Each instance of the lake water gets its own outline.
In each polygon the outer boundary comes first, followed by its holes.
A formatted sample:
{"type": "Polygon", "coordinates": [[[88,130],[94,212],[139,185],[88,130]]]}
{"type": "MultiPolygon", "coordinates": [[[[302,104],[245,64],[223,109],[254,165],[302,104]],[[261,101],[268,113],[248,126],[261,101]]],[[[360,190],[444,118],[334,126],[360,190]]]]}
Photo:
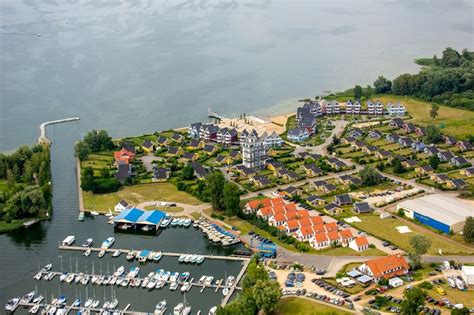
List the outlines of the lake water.
{"type": "MultiPolygon", "coordinates": [[[[52,151],[53,199],[54,213],[52,221],[0,237],[0,302],[34,287],[32,277],[39,264],[54,260],[56,269],[61,254],[66,268],[71,254],[57,251],[58,242],[71,233],[79,237],[93,237],[98,241],[112,234],[111,227],[98,218],[79,224],[73,152],[73,143],[91,128],[105,128],[115,137],[145,133],[186,125],[192,122],[206,119],[208,105],[226,116],[243,112],[273,114],[287,112],[294,108],[297,98],[312,97],[326,90],[338,90],[352,86],[356,83],[369,84],[381,73],[390,78],[400,73],[418,71],[412,59],[439,53],[445,46],[473,48],[472,2],[450,1],[348,1],[113,1],[21,1],[5,0],[0,5],[0,151],[12,150],[22,144],[35,143],[40,122],[79,115],[80,122],[48,127],[48,134],[53,141],[52,151]]],[[[135,246],[207,253],[219,253],[199,235],[193,237],[170,230],[154,238],[126,235],[117,236],[118,247],[135,246]]],[[[122,300],[133,298],[147,311],[164,294],[171,303],[177,302],[181,295],[160,293],[151,300],[144,290],[119,290],[116,295],[122,300]]],[[[235,274],[240,266],[232,263],[205,262],[195,273],[235,274]]],[[[195,306],[207,307],[217,303],[221,297],[207,290],[202,294],[191,292],[186,298],[195,306]]],[[[57,293],[60,287],[53,283],[40,288],[48,295],[57,293]]],[[[182,270],[179,265],[165,259],[162,263],[171,269],[182,270]]]]}

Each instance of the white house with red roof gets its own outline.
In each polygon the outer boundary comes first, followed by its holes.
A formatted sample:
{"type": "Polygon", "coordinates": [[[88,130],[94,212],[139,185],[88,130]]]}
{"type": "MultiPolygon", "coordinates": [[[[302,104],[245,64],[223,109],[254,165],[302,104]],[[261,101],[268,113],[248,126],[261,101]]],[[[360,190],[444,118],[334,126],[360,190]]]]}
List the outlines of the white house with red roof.
{"type": "Polygon", "coordinates": [[[377,283],[381,278],[389,279],[398,276],[403,276],[409,272],[409,266],[407,262],[399,253],[395,255],[387,256],[380,257],[367,261],[363,264],[357,268],[361,272],[373,278],[377,283]]]}
{"type": "Polygon", "coordinates": [[[366,236],[360,236],[358,237],[357,237],[351,241],[350,241],[348,246],[354,250],[358,252],[361,252],[366,250],[369,249],[370,245],[370,244],[366,236]]]}

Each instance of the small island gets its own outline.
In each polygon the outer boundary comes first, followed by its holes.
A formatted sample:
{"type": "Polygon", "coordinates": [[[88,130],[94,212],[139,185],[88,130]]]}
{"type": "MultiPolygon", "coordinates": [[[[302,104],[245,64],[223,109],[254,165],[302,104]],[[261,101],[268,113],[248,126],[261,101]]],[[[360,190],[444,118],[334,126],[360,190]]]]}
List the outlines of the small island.
{"type": "Polygon", "coordinates": [[[0,154],[0,233],[11,231],[23,226],[28,226],[40,220],[46,219],[50,217],[52,208],[51,203],[52,196],[50,164],[50,150],[49,145],[43,144],[40,144],[29,147],[23,146],[13,153],[8,155],[0,154]]]}

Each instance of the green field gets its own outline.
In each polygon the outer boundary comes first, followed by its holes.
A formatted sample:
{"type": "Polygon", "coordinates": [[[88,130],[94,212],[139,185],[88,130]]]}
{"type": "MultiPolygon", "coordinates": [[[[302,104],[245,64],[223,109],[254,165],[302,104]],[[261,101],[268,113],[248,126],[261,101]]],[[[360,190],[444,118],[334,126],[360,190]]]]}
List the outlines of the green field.
{"type": "Polygon", "coordinates": [[[427,254],[435,255],[439,254],[438,250],[441,249],[444,254],[474,254],[474,248],[469,248],[465,245],[445,240],[447,239],[414,223],[397,219],[388,218],[386,219],[380,219],[378,215],[372,214],[367,215],[357,215],[363,221],[351,223],[357,228],[365,231],[377,237],[388,241],[405,250],[410,248],[409,241],[410,237],[416,234],[423,234],[429,238],[432,242],[432,246],[427,254]],[[413,233],[400,234],[395,228],[399,226],[408,226],[413,233]]]}
{"type": "Polygon", "coordinates": [[[348,310],[347,312],[340,310],[342,309],[332,307],[327,304],[320,303],[315,301],[314,302],[310,300],[296,297],[282,298],[276,312],[277,315],[310,315],[323,314],[327,315],[332,314],[351,314],[348,310]]]}
{"type": "Polygon", "coordinates": [[[100,212],[107,212],[111,209],[122,199],[123,199],[132,204],[137,204],[146,201],[152,201],[156,200],[174,202],[178,202],[186,204],[195,205],[201,204],[201,201],[185,192],[179,191],[172,183],[153,183],[149,184],[143,184],[131,186],[124,186],[117,192],[105,194],[94,194],[87,192],[83,192],[84,204],[85,209],[90,210],[94,210],[100,212]]]}
{"type": "Polygon", "coordinates": [[[442,132],[446,134],[461,138],[467,138],[467,136],[474,134],[474,112],[460,109],[443,106],[440,106],[436,119],[431,119],[430,115],[431,103],[421,101],[406,97],[390,95],[375,96],[374,99],[378,99],[385,104],[389,102],[401,102],[406,108],[409,115],[413,117],[413,123],[425,126],[428,124],[444,125],[442,132]]]}

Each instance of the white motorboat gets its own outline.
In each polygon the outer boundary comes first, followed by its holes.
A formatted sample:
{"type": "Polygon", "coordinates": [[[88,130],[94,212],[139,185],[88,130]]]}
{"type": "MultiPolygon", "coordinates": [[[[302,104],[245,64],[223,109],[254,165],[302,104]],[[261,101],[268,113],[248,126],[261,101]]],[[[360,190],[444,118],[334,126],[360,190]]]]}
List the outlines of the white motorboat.
{"type": "Polygon", "coordinates": [[[121,266],[115,271],[114,276],[118,277],[122,276],[125,271],[125,270],[124,266],[121,266]]]}
{"type": "Polygon", "coordinates": [[[214,279],[214,277],[212,276],[208,276],[204,282],[204,284],[209,285],[211,285],[214,279]]]}
{"type": "Polygon", "coordinates": [[[117,280],[117,277],[112,277],[109,282],[109,285],[115,285],[117,280]]]}
{"type": "Polygon", "coordinates": [[[90,276],[89,275],[85,275],[81,280],[81,282],[83,285],[87,285],[88,284],[90,280],[90,276]]]}
{"type": "Polygon", "coordinates": [[[182,303],[180,303],[174,307],[173,311],[173,315],[181,315],[182,312],[184,308],[184,304],[182,303]]]}
{"type": "Polygon", "coordinates": [[[35,280],[41,280],[42,276],[42,272],[41,271],[37,273],[34,277],[35,280]]]}
{"type": "Polygon", "coordinates": [[[233,276],[228,276],[225,282],[226,287],[227,286],[231,286],[233,285],[235,281],[235,277],[233,276]]]}
{"type": "Polygon", "coordinates": [[[207,278],[207,276],[203,275],[203,277],[202,275],[198,281],[198,284],[204,284],[204,283],[207,278]]]}
{"type": "Polygon", "coordinates": [[[35,304],[40,303],[44,300],[44,297],[41,295],[36,296],[33,300],[34,305],[35,304]]]}
{"type": "Polygon", "coordinates": [[[130,281],[130,278],[124,278],[122,282],[121,281],[121,286],[123,287],[127,287],[130,281]]]}
{"type": "Polygon", "coordinates": [[[108,309],[108,308],[110,304],[110,302],[109,301],[105,301],[103,304],[102,308],[104,309],[108,309]]]}
{"type": "Polygon", "coordinates": [[[110,248],[113,244],[115,240],[113,237],[110,237],[103,241],[103,242],[101,246],[101,248],[106,249],[110,248]]]}
{"type": "Polygon", "coordinates": [[[76,283],[76,284],[80,282],[84,275],[82,272],[78,274],[75,276],[74,282],[76,283]]]}
{"type": "Polygon", "coordinates": [[[92,308],[97,308],[99,306],[100,302],[100,300],[94,300],[92,304],[91,305],[92,308]]]}
{"type": "Polygon", "coordinates": [[[166,283],[164,280],[161,279],[157,281],[155,288],[159,289],[163,288],[166,283]]]}
{"type": "Polygon", "coordinates": [[[32,298],[33,299],[35,295],[35,291],[32,291],[26,294],[21,298],[20,303],[27,303],[31,302],[32,298]]]}
{"type": "Polygon", "coordinates": [[[93,275],[91,279],[91,284],[96,284],[96,283],[100,277],[97,275],[93,275]]]}
{"type": "Polygon", "coordinates": [[[72,245],[75,241],[75,237],[74,235],[70,235],[66,237],[62,242],[62,246],[68,246],[72,245]]]}
{"type": "Polygon", "coordinates": [[[137,253],[134,251],[132,250],[128,252],[126,258],[128,260],[133,260],[136,256],[137,253]]]}
{"type": "Polygon", "coordinates": [[[161,276],[161,278],[162,280],[167,281],[168,281],[171,275],[171,272],[167,271],[161,276]]]}
{"type": "Polygon", "coordinates": [[[56,313],[57,309],[55,306],[51,306],[48,311],[48,315],[54,315],[56,313]]]}
{"type": "Polygon", "coordinates": [[[213,306],[209,311],[208,315],[215,315],[217,311],[217,306],[213,306]]]}
{"type": "Polygon", "coordinates": [[[29,311],[29,313],[34,314],[35,314],[39,311],[40,305],[38,304],[34,305],[29,311]]]}
{"type": "Polygon", "coordinates": [[[193,255],[192,255],[190,259],[190,263],[196,263],[197,260],[199,256],[195,254],[193,255]]]}
{"type": "Polygon", "coordinates": [[[93,239],[91,238],[87,238],[89,239],[86,239],[82,245],[82,247],[91,247],[93,243],[93,239]]]}
{"type": "Polygon", "coordinates": [[[59,305],[65,303],[67,299],[66,298],[64,295],[60,295],[57,300],[57,304],[59,305]]]}
{"type": "Polygon", "coordinates": [[[181,288],[181,292],[185,292],[189,291],[189,290],[191,287],[191,283],[189,282],[184,282],[181,288]]]}
{"type": "Polygon", "coordinates": [[[65,280],[66,283],[72,283],[70,282],[74,281],[74,277],[75,277],[74,273],[70,273],[65,280]]]}
{"type": "Polygon", "coordinates": [[[144,277],[141,283],[141,287],[143,288],[146,288],[149,282],[150,282],[150,278],[149,277],[145,277],[145,279],[144,277]]]}
{"type": "Polygon", "coordinates": [[[183,218],[179,218],[177,224],[179,226],[183,226],[185,221],[185,219],[183,218]]]}
{"type": "Polygon", "coordinates": [[[179,285],[177,281],[175,282],[171,282],[170,286],[170,290],[173,291],[175,291],[178,287],[179,285]]]}
{"type": "Polygon", "coordinates": [[[146,287],[147,287],[147,289],[151,290],[155,288],[157,283],[157,280],[153,278],[151,279],[150,279],[146,287]]]}
{"type": "Polygon", "coordinates": [[[179,273],[177,272],[173,272],[170,277],[169,281],[174,282],[176,282],[177,281],[179,277],[179,273]]]}
{"type": "Polygon", "coordinates": [[[156,305],[154,314],[159,315],[161,315],[165,313],[167,306],[166,300],[162,300],[156,305]]]}
{"type": "Polygon", "coordinates": [[[89,299],[85,302],[84,306],[87,308],[91,307],[93,302],[94,302],[93,299],[89,299]]]}
{"type": "Polygon", "coordinates": [[[190,254],[186,255],[185,254],[184,261],[185,263],[189,263],[192,257],[192,255],[188,255],[190,254]]]}
{"type": "Polygon", "coordinates": [[[84,253],[84,256],[88,257],[88,255],[89,257],[91,253],[91,249],[87,249],[84,253]]]}
{"type": "Polygon", "coordinates": [[[163,228],[167,227],[171,222],[172,221],[169,217],[165,217],[160,224],[160,227],[163,228]]]}
{"type": "Polygon", "coordinates": [[[42,272],[46,272],[51,270],[52,269],[52,265],[51,263],[46,265],[41,269],[42,272]]]}
{"type": "Polygon", "coordinates": [[[222,292],[224,296],[228,296],[227,295],[229,292],[229,288],[227,287],[225,287],[222,292]]]}
{"type": "Polygon", "coordinates": [[[98,253],[98,257],[101,258],[105,255],[106,251],[105,253],[105,249],[103,249],[98,253]]]}
{"type": "Polygon", "coordinates": [[[81,305],[81,301],[78,297],[72,304],[73,307],[79,307],[81,305]]]}
{"type": "Polygon", "coordinates": [[[192,309],[191,306],[189,306],[189,305],[185,307],[182,312],[182,315],[188,315],[190,314],[192,309]]]}
{"type": "Polygon", "coordinates": [[[133,265],[130,269],[130,270],[127,276],[129,278],[135,278],[138,274],[140,269],[138,268],[140,267],[133,267],[133,265]]]}
{"type": "Polygon", "coordinates": [[[171,224],[172,227],[176,227],[178,224],[179,219],[177,218],[173,218],[170,224],[171,224]]]}
{"type": "Polygon", "coordinates": [[[162,252],[160,251],[156,252],[155,252],[153,257],[153,261],[158,262],[162,257],[162,252]]]}
{"type": "Polygon", "coordinates": [[[181,254],[178,259],[178,260],[180,263],[184,262],[184,257],[185,259],[186,254],[181,254]]]}
{"type": "Polygon", "coordinates": [[[179,281],[184,282],[188,280],[190,276],[190,273],[188,272],[184,272],[180,274],[179,277],[179,281]]]}
{"type": "Polygon", "coordinates": [[[196,261],[197,264],[201,264],[204,260],[205,259],[204,256],[199,255],[196,261]]]}
{"type": "Polygon", "coordinates": [[[121,251],[120,250],[116,250],[116,252],[115,250],[112,256],[113,257],[115,258],[120,256],[121,255],[121,251]]]}
{"type": "Polygon", "coordinates": [[[115,299],[114,300],[110,302],[108,308],[111,309],[115,309],[118,305],[118,301],[119,300],[115,299]]]}

